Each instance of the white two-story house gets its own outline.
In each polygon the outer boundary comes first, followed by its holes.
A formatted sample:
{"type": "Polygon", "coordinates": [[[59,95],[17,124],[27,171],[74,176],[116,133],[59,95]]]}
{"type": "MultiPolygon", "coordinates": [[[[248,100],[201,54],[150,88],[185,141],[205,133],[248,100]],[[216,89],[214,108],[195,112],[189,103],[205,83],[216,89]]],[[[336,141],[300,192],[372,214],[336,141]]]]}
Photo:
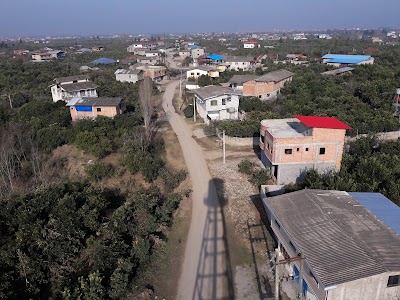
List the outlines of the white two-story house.
{"type": "Polygon", "coordinates": [[[98,86],[94,83],[90,81],[88,75],[77,75],[79,76],[74,76],[55,78],[55,84],[51,85],[52,98],[54,102],[61,101],[69,102],[70,99],[77,97],[83,98],[86,97],[98,97],[97,90],[96,90],[98,86]]]}
{"type": "Polygon", "coordinates": [[[116,77],[117,82],[118,81],[123,82],[128,82],[135,83],[144,79],[144,73],[142,70],[136,69],[130,70],[132,69],[119,69],[114,73],[116,77]]]}
{"type": "Polygon", "coordinates": [[[235,120],[239,119],[238,110],[241,93],[240,91],[236,91],[230,88],[219,86],[208,86],[200,88],[194,91],[196,111],[206,124],[207,123],[212,120],[235,120]]]}
{"type": "Polygon", "coordinates": [[[224,60],[224,64],[228,70],[232,70],[237,71],[241,70],[246,71],[252,70],[254,66],[254,58],[252,57],[238,56],[226,56],[224,60]]]}

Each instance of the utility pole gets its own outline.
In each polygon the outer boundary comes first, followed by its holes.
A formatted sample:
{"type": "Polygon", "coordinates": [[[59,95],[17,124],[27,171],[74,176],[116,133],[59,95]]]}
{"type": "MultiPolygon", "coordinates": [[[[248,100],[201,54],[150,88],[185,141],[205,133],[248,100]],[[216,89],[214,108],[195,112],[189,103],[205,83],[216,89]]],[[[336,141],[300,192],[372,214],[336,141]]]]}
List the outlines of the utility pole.
{"type": "Polygon", "coordinates": [[[195,97],[193,97],[193,113],[194,111],[193,119],[195,123],[196,121],[196,104],[195,97]]]}
{"type": "Polygon", "coordinates": [[[275,250],[275,256],[276,254],[275,261],[275,300],[279,300],[279,276],[278,267],[279,265],[278,260],[279,254],[279,250],[277,247],[275,250]]]}
{"type": "Polygon", "coordinates": [[[225,137],[225,130],[223,130],[223,163],[225,166],[226,162],[226,152],[225,137]]]}

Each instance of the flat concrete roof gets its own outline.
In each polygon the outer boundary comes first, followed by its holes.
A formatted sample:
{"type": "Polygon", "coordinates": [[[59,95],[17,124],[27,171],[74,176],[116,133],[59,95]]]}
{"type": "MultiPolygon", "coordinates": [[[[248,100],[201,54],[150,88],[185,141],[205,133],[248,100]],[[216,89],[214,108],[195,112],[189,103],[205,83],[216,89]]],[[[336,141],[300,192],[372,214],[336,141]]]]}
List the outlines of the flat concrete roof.
{"type": "Polygon", "coordinates": [[[261,121],[261,125],[267,127],[268,132],[275,138],[294,138],[305,137],[304,133],[308,128],[301,122],[295,118],[289,118],[287,119],[269,119],[261,121]]]}

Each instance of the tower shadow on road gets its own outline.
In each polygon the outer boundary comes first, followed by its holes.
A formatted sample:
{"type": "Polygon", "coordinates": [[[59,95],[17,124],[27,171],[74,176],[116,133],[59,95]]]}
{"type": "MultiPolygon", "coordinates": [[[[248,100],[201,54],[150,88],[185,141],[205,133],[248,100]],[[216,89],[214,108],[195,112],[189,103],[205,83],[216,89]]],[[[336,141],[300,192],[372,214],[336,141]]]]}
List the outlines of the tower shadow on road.
{"type": "Polygon", "coordinates": [[[224,196],[224,181],[219,178],[213,178],[208,185],[208,193],[204,201],[208,208],[206,215],[206,219],[203,232],[200,255],[197,267],[197,272],[195,285],[193,293],[192,300],[200,300],[207,299],[211,300],[234,299],[234,290],[231,266],[231,262],[227,237],[226,223],[223,209],[227,203],[227,199],[224,196]]]}

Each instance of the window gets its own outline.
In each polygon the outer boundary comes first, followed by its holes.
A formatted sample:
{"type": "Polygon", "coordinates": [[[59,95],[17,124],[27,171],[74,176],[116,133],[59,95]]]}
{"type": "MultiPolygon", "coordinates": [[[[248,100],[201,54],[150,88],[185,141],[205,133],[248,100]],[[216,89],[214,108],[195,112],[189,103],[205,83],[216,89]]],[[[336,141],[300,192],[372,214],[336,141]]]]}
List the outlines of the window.
{"type": "Polygon", "coordinates": [[[217,106],[217,100],[212,100],[210,104],[212,106],[217,106]]]}
{"type": "Polygon", "coordinates": [[[262,95],[259,95],[260,100],[262,97],[262,95]]]}
{"type": "Polygon", "coordinates": [[[98,112],[101,112],[101,108],[96,108],[97,113],[98,112]]]}
{"type": "Polygon", "coordinates": [[[288,155],[292,154],[292,149],[286,149],[284,150],[285,154],[289,154],[288,155]]]}
{"type": "Polygon", "coordinates": [[[322,155],[326,154],[325,153],[325,148],[320,148],[319,150],[319,154],[322,155]]]}
{"type": "Polygon", "coordinates": [[[193,72],[192,71],[191,76],[194,76],[196,74],[193,72]]]}
{"type": "Polygon", "coordinates": [[[231,100],[231,96],[229,96],[226,98],[226,102],[230,102],[231,100]]]}
{"type": "Polygon", "coordinates": [[[226,99],[222,99],[222,105],[226,105],[226,99]]]}
{"type": "Polygon", "coordinates": [[[399,286],[400,284],[400,275],[396,275],[392,276],[389,276],[387,287],[399,286]]]}
{"type": "Polygon", "coordinates": [[[309,150],[308,146],[306,149],[305,147],[305,151],[308,152],[309,150]]]}
{"type": "Polygon", "coordinates": [[[280,225],[276,219],[275,218],[275,223],[278,228],[279,230],[281,226],[280,225]]]}
{"type": "Polygon", "coordinates": [[[299,152],[300,148],[297,148],[297,152],[299,152]]]}
{"type": "Polygon", "coordinates": [[[270,147],[269,143],[267,143],[267,149],[271,148],[270,147]]]}
{"type": "Polygon", "coordinates": [[[263,144],[264,142],[264,136],[262,135],[260,135],[260,140],[263,144]]]}

